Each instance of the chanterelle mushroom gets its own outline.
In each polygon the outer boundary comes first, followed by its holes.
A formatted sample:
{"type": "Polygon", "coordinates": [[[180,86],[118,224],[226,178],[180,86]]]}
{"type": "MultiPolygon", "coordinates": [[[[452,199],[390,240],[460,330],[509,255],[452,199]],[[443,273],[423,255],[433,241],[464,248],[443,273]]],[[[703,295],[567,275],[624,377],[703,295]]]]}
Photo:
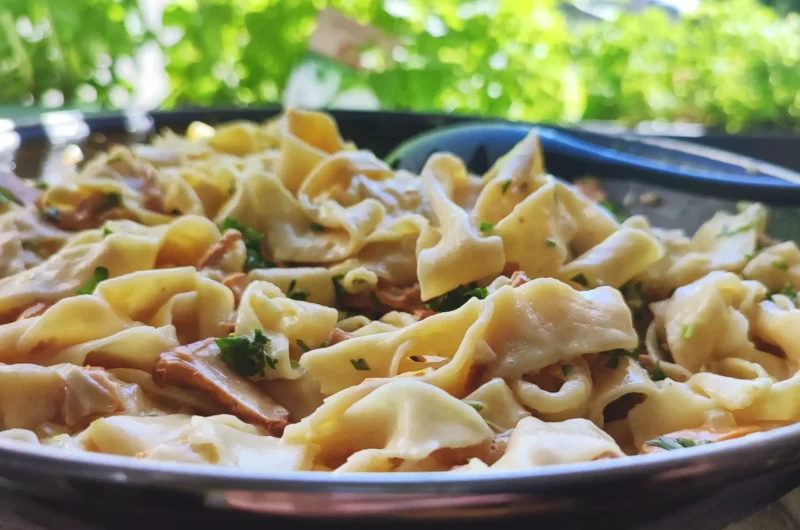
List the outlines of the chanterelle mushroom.
{"type": "Polygon", "coordinates": [[[162,386],[171,384],[198,389],[210,394],[233,414],[243,420],[263,427],[273,435],[280,436],[284,428],[288,423],[288,411],[259,389],[255,384],[233,371],[222,359],[213,338],[177,347],[161,354],[154,369],[154,379],[157,384],[162,386]]]}

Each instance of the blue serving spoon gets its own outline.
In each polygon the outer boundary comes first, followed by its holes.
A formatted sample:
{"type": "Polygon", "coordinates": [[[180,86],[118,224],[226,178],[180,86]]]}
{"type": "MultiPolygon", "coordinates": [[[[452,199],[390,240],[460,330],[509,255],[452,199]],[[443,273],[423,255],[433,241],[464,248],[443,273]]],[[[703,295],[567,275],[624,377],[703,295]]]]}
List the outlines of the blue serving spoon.
{"type": "Polygon", "coordinates": [[[401,144],[386,159],[393,167],[418,173],[431,154],[442,151],[451,152],[464,160],[471,171],[481,174],[532,130],[536,128],[543,150],[547,169],[554,175],[570,179],[590,174],[599,178],[620,179],[651,183],[681,190],[731,199],[800,205],[800,173],[770,163],[718,149],[678,140],[628,134],[608,135],[584,130],[502,123],[476,123],[443,127],[415,136],[401,144]]]}

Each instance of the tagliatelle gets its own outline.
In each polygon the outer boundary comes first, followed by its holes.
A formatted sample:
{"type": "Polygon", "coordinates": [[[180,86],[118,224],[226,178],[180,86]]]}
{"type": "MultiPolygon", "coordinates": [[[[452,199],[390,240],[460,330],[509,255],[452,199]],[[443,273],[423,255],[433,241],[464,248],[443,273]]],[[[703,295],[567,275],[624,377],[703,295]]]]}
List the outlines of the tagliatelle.
{"type": "Polygon", "coordinates": [[[477,472],[526,469],[696,447],[800,422],[800,309],[796,306],[800,275],[800,251],[792,241],[757,249],[768,221],[765,207],[753,203],[735,214],[719,212],[692,235],[653,227],[640,215],[622,222],[576,187],[546,173],[540,144],[534,131],[481,177],[470,175],[463,161],[450,154],[433,153],[419,175],[397,170],[341,138],[334,119],[322,112],[291,110],[268,123],[191,124],[184,137],[165,131],[149,145],[116,146],[42,192],[14,183],[35,204],[10,206],[0,217],[0,445],[20,444],[269,472],[477,472]]]}

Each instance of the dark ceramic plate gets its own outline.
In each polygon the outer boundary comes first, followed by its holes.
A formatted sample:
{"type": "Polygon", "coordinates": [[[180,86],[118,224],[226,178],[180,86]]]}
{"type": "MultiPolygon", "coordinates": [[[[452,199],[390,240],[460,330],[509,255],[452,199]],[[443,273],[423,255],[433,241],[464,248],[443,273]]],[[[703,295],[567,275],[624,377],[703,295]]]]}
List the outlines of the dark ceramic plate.
{"type": "MultiPolygon", "coordinates": [[[[282,524],[329,524],[332,519],[352,528],[380,523],[384,527],[449,525],[474,526],[501,518],[504,525],[546,528],[553,524],[570,528],[627,528],[642,525],[647,528],[720,528],[749,514],[800,485],[800,424],[757,436],[665,454],[565,466],[555,466],[517,473],[455,474],[330,475],[310,473],[270,474],[138,461],[119,457],[0,447],[0,484],[25,517],[47,527],[80,528],[157,528],[199,524],[203,528],[252,527],[282,524]]],[[[79,143],[88,155],[115,142],[143,141],[154,128],[169,127],[180,131],[195,119],[212,123],[237,119],[262,120],[277,113],[276,109],[255,110],[208,110],[84,117],[77,114],[57,114],[29,124],[0,121],[0,168],[11,167],[22,177],[52,179],[64,168],[60,155],[65,143],[79,143]]],[[[592,172],[602,178],[612,201],[622,205],[625,195],[636,196],[652,190],[662,199],[657,208],[635,204],[626,213],[644,213],[659,226],[692,230],[719,209],[735,210],[735,200],[714,198],[714,187],[700,189],[704,194],[687,193],[658,185],[616,178],[587,163],[569,168],[569,175],[592,172]]],[[[447,117],[360,112],[334,112],[344,136],[382,156],[413,135],[464,119],[447,117]]],[[[800,224],[800,209],[785,206],[773,209],[772,235],[784,239],[796,238],[800,224]]],[[[549,163],[548,169],[558,176],[560,168],[549,163]]]]}

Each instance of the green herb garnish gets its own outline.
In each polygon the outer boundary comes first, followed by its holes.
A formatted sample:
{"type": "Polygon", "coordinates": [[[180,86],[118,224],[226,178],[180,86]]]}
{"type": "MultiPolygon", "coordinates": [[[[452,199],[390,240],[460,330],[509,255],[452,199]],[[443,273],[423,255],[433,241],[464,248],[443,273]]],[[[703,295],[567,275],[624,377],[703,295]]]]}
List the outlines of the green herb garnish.
{"type": "Polygon", "coordinates": [[[430,309],[437,312],[447,312],[457,309],[463,305],[471,298],[485,299],[488,295],[487,288],[478,287],[477,283],[473,282],[467,285],[462,285],[453,290],[434,298],[427,302],[426,306],[430,309]]]}
{"type": "Polygon", "coordinates": [[[102,229],[102,234],[104,238],[113,233],[108,227],[104,226],[102,229]]]}
{"type": "Polygon", "coordinates": [[[288,296],[292,299],[300,301],[306,301],[310,295],[309,291],[305,290],[295,290],[288,296]]]}
{"type": "Polygon", "coordinates": [[[313,232],[317,232],[317,233],[325,231],[325,227],[317,223],[312,222],[309,226],[309,229],[313,232]]]}
{"type": "Polygon", "coordinates": [[[357,359],[351,359],[350,361],[354,368],[359,371],[366,371],[370,370],[370,369],[365,359],[361,358],[357,359]]]}
{"type": "Polygon", "coordinates": [[[621,287],[620,290],[627,305],[634,315],[638,315],[646,305],[647,301],[642,291],[642,282],[628,282],[621,287]]]}
{"type": "Polygon", "coordinates": [[[85,285],[79,288],[76,292],[79,295],[89,295],[93,293],[99,283],[109,278],[109,272],[107,268],[102,266],[94,268],[93,277],[85,285]]]}
{"type": "Polygon", "coordinates": [[[19,204],[23,203],[12,193],[8,190],[4,188],[0,187],[0,203],[4,204],[8,204],[12,202],[19,204]]]}
{"type": "Polygon", "coordinates": [[[488,232],[492,230],[493,230],[494,226],[492,223],[486,222],[481,222],[479,226],[480,233],[481,232],[488,232]]]}
{"type": "Polygon", "coordinates": [[[223,223],[224,230],[233,229],[238,231],[242,234],[242,238],[246,248],[246,258],[244,268],[245,272],[260,268],[273,268],[275,265],[264,258],[261,252],[261,243],[263,236],[261,232],[246,226],[231,218],[226,218],[223,223]]]}
{"type": "Polygon", "coordinates": [[[478,412],[479,412],[484,409],[484,405],[478,402],[468,400],[464,400],[464,404],[465,403],[470,406],[478,412]]]}
{"type": "Polygon", "coordinates": [[[304,301],[308,299],[310,295],[310,291],[300,289],[296,290],[295,288],[297,283],[297,279],[292,279],[289,284],[288,289],[288,297],[295,300],[304,301]]]}
{"type": "Polygon", "coordinates": [[[557,245],[557,241],[552,238],[547,238],[546,241],[546,245],[550,247],[556,247],[557,245]]]}
{"type": "Polygon", "coordinates": [[[791,299],[795,299],[797,296],[797,292],[794,287],[792,283],[787,283],[784,287],[780,292],[780,294],[788,297],[791,299]]]}
{"type": "Polygon", "coordinates": [[[567,377],[571,372],[573,368],[571,365],[562,365],[561,368],[562,373],[564,377],[567,377]]]}
{"type": "Polygon", "coordinates": [[[182,211],[176,208],[171,210],[171,214],[174,216],[178,216],[182,215],[182,211]]]}
{"type": "Polygon", "coordinates": [[[667,375],[663,371],[660,366],[660,362],[658,359],[655,363],[654,367],[650,373],[651,380],[656,381],[661,381],[667,379],[667,375]]]}
{"type": "Polygon", "coordinates": [[[788,271],[789,267],[788,266],[784,261],[780,260],[775,260],[771,262],[771,265],[776,268],[783,271],[788,271]]]}
{"type": "Polygon", "coordinates": [[[756,222],[752,222],[740,226],[735,228],[731,228],[727,225],[724,225],[717,238],[730,237],[737,234],[741,233],[746,232],[756,227],[756,222]]]}
{"type": "Polygon", "coordinates": [[[571,282],[572,281],[584,287],[588,287],[588,281],[584,274],[580,273],[571,278],[571,282]]]}
{"type": "Polygon", "coordinates": [[[505,194],[509,188],[511,184],[511,180],[507,180],[502,184],[501,189],[503,194],[505,194]]]}
{"type": "Polygon", "coordinates": [[[697,325],[696,321],[688,324],[682,324],[680,328],[680,334],[681,338],[686,339],[691,339],[693,336],[697,325]]]}
{"type": "Polygon", "coordinates": [[[295,370],[299,369],[301,365],[300,364],[299,362],[294,360],[290,360],[290,367],[295,370]]]}
{"type": "Polygon", "coordinates": [[[625,221],[626,217],[622,213],[618,207],[612,203],[608,201],[601,201],[597,203],[602,207],[606,209],[617,221],[621,223],[625,221]]]}
{"type": "Polygon", "coordinates": [[[616,369],[619,365],[619,361],[621,357],[628,357],[635,361],[635,362],[639,363],[639,359],[637,351],[630,351],[622,349],[615,349],[606,352],[602,352],[603,355],[607,355],[608,359],[605,365],[608,368],[612,369],[616,369]]]}
{"type": "Polygon", "coordinates": [[[684,438],[673,438],[665,436],[659,436],[658,438],[646,441],[646,444],[666,450],[674,450],[708,444],[712,442],[705,440],[696,442],[692,440],[684,438]]]}
{"type": "Polygon", "coordinates": [[[312,349],[301,339],[297,339],[296,343],[304,352],[308,352],[312,349]]]}
{"type": "Polygon", "coordinates": [[[264,374],[266,368],[275,369],[278,361],[267,354],[264,347],[270,342],[260,329],[255,329],[252,339],[245,336],[236,337],[232,335],[226,338],[215,339],[215,343],[219,347],[222,360],[239,374],[248,377],[264,374]]]}
{"type": "Polygon", "coordinates": [[[343,305],[344,305],[344,299],[347,293],[342,284],[345,274],[339,274],[331,277],[333,285],[335,294],[336,303],[337,307],[343,305]]]}
{"type": "Polygon", "coordinates": [[[41,190],[46,190],[49,188],[49,184],[47,182],[43,181],[37,181],[33,184],[35,188],[41,190]]]}
{"type": "Polygon", "coordinates": [[[113,192],[115,193],[110,193],[106,194],[105,208],[110,210],[111,209],[119,207],[122,205],[122,195],[119,193],[113,192]]]}

